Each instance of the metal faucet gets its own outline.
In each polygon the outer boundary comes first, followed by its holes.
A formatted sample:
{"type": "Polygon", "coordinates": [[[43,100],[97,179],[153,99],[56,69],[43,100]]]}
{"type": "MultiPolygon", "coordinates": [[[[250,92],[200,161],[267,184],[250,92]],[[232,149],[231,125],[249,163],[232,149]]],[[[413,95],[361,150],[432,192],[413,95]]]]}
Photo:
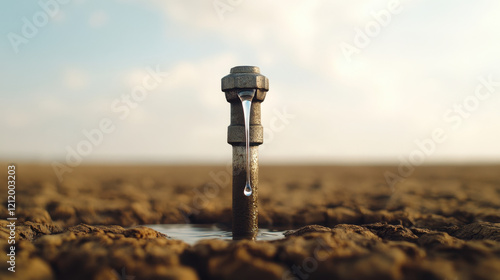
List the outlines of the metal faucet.
{"type": "Polygon", "coordinates": [[[260,68],[253,66],[239,66],[231,68],[229,75],[222,78],[221,83],[221,89],[225,93],[226,99],[230,104],[231,111],[230,124],[228,128],[228,136],[227,141],[233,147],[232,152],[232,170],[233,174],[232,185],[232,226],[233,240],[246,239],[255,239],[258,231],[258,209],[257,205],[258,193],[258,145],[263,144],[263,128],[261,122],[261,104],[264,100],[269,87],[269,82],[267,78],[260,74],[260,68]],[[243,191],[245,187],[246,179],[246,156],[244,118],[242,104],[238,94],[245,91],[256,91],[252,100],[250,119],[250,176],[253,190],[251,195],[246,196],[243,191]]]}

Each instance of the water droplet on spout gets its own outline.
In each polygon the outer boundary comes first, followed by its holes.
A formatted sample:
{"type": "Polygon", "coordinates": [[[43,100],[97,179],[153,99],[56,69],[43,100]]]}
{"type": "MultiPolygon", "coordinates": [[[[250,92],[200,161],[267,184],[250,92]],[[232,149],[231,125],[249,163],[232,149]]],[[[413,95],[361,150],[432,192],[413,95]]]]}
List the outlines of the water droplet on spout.
{"type": "Polygon", "coordinates": [[[252,195],[253,191],[251,186],[249,182],[247,182],[244,189],[244,194],[245,196],[249,196],[252,195]]]}

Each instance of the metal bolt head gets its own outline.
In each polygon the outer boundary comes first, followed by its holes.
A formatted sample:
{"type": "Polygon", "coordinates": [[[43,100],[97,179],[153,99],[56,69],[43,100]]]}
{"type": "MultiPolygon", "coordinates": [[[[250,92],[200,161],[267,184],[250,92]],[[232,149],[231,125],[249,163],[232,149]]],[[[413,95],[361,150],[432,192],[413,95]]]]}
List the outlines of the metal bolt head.
{"type": "Polygon", "coordinates": [[[255,66],[238,66],[234,67],[230,70],[230,74],[222,78],[221,83],[221,88],[226,94],[226,98],[228,102],[234,102],[239,101],[238,92],[244,89],[256,89],[254,100],[262,102],[266,96],[265,95],[269,88],[269,83],[268,78],[260,74],[260,69],[255,66]]]}
{"type": "Polygon", "coordinates": [[[256,66],[237,66],[232,68],[231,67],[230,72],[231,74],[242,73],[253,73],[260,74],[260,68],[256,66]]]}

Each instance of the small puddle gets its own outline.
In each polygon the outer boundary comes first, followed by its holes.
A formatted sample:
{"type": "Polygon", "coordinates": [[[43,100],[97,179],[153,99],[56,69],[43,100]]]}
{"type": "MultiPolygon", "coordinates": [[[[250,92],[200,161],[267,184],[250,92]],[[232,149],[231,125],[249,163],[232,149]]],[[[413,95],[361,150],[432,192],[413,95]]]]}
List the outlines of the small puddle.
{"type": "MultiPolygon", "coordinates": [[[[166,234],[169,238],[181,240],[191,245],[193,245],[200,240],[209,239],[213,239],[232,240],[232,234],[231,230],[222,226],[214,224],[158,224],[154,225],[144,225],[159,232],[166,234]]],[[[256,239],[258,241],[267,241],[276,240],[284,238],[284,231],[279,231],[260,227],[256,239]]]]}

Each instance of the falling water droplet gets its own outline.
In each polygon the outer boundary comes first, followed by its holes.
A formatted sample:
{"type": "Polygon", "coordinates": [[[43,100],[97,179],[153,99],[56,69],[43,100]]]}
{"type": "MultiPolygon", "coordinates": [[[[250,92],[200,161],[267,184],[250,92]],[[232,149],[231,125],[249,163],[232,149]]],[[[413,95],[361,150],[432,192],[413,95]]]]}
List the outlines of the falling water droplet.
{"type": "Polygon", "coordinates": [[[253,192],[250,180],[251,180],[250,171],[250,146],[249,148],[250,140],[250,130],[249,132],[250,124],[250,111],[253,98],[255,94],[255,90],[250,91],[243,91],[237,94],[242,102],[243,111],[244,115],[246,146],[246,182],[244,190],[244,196],[251,196],[253,192]]]}
{"type": "Polygon", "coordinates": [[[244,194],[245,196],[249,196],[252,195],[252,188],[249,182],[247,182],[244,189],[244,194]]]}

